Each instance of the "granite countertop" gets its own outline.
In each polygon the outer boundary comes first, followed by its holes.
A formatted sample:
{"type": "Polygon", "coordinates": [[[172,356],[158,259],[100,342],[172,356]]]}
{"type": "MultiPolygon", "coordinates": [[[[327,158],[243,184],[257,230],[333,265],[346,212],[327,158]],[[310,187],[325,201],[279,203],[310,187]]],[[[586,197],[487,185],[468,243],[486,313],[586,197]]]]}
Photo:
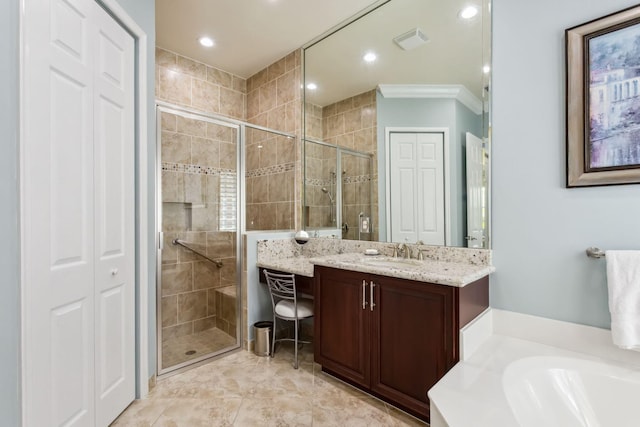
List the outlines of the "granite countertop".
{"type": "Polygon", "coordinates": [[[334,255],[310,258],[310,262],[316,265],[399,278],[458,287],[462,287],[479,279],[495,271],[495,267],[491,266],[428,260],[409,260],[410,263],[390,266],[385,261],[393,258],[381,257],[381,263],[386,265],[375,265],[375,256],[368,256],[358,253],[348,253],[346,254],[334,255]]]}
{"type": "Polygon", "coordinates": [[[313,278],[314,265],[318,265],[335,268],[374,274],[405,279],[458,287],[462,287],[495,271],[495,267],[491,266],[429,260],[418,261],[413,259],[403,265],[401,258],[397,266],[394,262],[384,262],[392,259],[388,257],[365,256],[361,253],[346,253],[346,254],[312,257],[297,256],[293,257],[271,258],[258,261],[257,266],[296,274],[313,278]],[[376,265],[376,260],[380,260],[380,265],[376,265]]]}
{"type": "Polygon", "coordinates": [[[258,260],[256,264],[259,267],[290,273],[303,276],[312,277],[314,276],[314,266],[310,261],[310,257],[299,256],[294,257],[271,258],[263,260],[258,260]]]}

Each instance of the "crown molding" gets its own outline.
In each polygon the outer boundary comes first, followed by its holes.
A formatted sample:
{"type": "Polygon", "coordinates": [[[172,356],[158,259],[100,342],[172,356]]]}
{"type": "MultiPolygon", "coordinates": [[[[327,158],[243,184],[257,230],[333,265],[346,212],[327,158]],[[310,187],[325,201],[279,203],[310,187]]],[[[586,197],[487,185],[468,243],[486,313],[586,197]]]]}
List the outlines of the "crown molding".
{"type": "Polygon", "coordinates": [[[413,84],[405,85],[381,84],[377,87],[384,98],[418,98],[449,99],[456,99],[476,114],[480,115],[483,111],[483,103],[475,96],[463,85],[431,85],[413,84]]]}

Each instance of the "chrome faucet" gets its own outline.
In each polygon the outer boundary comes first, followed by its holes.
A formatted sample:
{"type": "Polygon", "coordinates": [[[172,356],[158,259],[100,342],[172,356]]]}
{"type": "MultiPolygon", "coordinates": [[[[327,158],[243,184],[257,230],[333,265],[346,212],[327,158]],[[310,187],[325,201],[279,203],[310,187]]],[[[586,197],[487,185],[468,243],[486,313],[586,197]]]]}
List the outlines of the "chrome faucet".
{"type": "Polygon", "coordinates": [[[411,250],[406,243],[402,243],[398,245],[398,253],[402,255],[405,259],[410,259],[411,257],[411,250]]]}

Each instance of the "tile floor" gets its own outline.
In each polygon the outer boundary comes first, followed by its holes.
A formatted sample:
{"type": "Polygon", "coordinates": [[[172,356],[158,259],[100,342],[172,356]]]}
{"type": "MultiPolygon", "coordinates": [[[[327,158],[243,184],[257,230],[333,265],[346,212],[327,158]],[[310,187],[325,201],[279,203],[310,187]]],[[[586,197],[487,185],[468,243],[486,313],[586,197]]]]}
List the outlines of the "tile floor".
{"type": "Polygon", "coordinates": [[[236,339],[225,332],[216,328],[212,328],[195,334],[171,338],[163,342],[162,364],[164,369],[211,353],[217,352],[236,345],[236,339]]]}
{"type": "Polygon", "coordinates": [[[239,351],[183,373],[160,380],[147,399],[136,401],[113,423],[112,427],[181,427],[222,426],[260,427],[267,426],[337,426],[341,427],[408,426],[426,426],[426,424],[368,395],[321,372],[320,365],[314,363],[310,345],[305,345],[300,354],[300,367],[297,371],[292,368],[293,346],[287,342],[276,348],[275,358],[259,357],[248,351],[239,351]]]}

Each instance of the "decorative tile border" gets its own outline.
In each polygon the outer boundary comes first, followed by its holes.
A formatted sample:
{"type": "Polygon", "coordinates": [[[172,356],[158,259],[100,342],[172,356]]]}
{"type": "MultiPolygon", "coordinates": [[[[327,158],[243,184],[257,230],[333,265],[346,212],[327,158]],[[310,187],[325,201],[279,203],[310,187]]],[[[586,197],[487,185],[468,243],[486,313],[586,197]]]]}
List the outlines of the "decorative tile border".
{"type": "Polygon", "coordinates": [[[294,161],[289,163],[275,165],[263,168],[260,168],[246,172],[246,177],[258,177],[282,173],[295,170],[295,165],[294,161]]]}
{"type": "Polygon", "coordinates": [[[217,168],[198,165],[188,164],[173,163],[167,162],[162,162],[161,167],[162,171],[166,171],[186,173],[190,174],[213,175],[221,175],[234,174],[237,172],[231,169],[217,168]]]}
{"type": "Polygon", "coordinates": [[[344,178],[344,183],[355,183],[370,182],[372,179],[371,175],[361,175],[357,176],[348,176],[344,178]]]}

